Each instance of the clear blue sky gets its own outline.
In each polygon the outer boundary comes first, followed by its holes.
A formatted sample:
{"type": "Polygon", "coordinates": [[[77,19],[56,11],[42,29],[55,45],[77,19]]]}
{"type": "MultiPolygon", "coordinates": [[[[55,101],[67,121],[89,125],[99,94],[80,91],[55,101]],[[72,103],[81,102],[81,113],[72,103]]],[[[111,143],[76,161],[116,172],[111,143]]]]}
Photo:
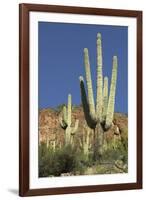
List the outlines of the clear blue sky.
{"type": "Polygon", "coordinates": [[[83,55],[83,50],[85,47],[89,49],[90,62],[92,74],[92,78],[94,90],[95,92],[96,86],[96,36],[99,31],[102,35],[103,55],[103,72],[104,76],[109,76],[109,82],[111,78],[112,64],[112,56],[117,54],[118,58],[118,74],[117,85],[116,98],[115,111],[120,112],[127,113],[128,107],[127,103],[128,99],[128,54],[128,27],[124,26],[91,25],[81,24],[52,23],[46,22],[39,22],[39,55],[38,59],[39,65],[39,108],[42,109],[42,108],[55,107],[59,105],[67,102],[68,93],[72,93],[72,98],[73,104],[80,105],[81,103],[79,81],[78,77],[82,74],[85,78],[85,73],[83,55]]]}

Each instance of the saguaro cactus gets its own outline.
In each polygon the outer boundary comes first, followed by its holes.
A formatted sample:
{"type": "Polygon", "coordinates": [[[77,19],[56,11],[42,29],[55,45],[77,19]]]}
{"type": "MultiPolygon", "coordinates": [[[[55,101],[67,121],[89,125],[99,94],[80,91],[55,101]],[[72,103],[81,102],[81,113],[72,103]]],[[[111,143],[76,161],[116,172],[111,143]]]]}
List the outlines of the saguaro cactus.
{"type": "Polygon", "coordinates": [[[79,142],[80,142],[80,146],[86,158],[87,159],[88,159],[89,151],[89,150],[91,147],[90,137],[92,129],[89,128],[89,125],[88,127],[86,123],[83,127],[83,131],[82,138],[79,142]]]}
{"type": "Polygon", "coordinates": [[[63,111],[61,116],[59,116],[59,119],[61,127],[65,130],[65,143],[66,145],[71,144],[71,136],[75,134],[77,132],[79,123],[79,120],[77,120],[75,121],[75,125],[76,126],[72,127],[72,101],[71,94],[69,94],[68,97],[68,104],[67,109],[65,105],[63,108],[63,111]]]}
{"type": "Polygon", "coordinates": [[[84,80],[82,76],[79,77],[80,80],[81,96],[85,118],[89,127],[93,129],[94,129],[95,139],[95,148],[94,150],[95,154],[98,153],[98,155],[102,155],[103,139],[104,138],[103,133],[111,127],[113,119],[115,100],[116,87],[117,77],[117,56],[113,56],[113,65],[111,82],[109,98],[108,95],[108,78],[104,76],[104,82],[103,82],[102,61],[102,42],[101,35],[99,32],[97,35],[97,69],[96,90],[96,104],[95,106],[94,99],[92,83],[91,75],[89,58],[88,49],[84,47],[84,61],[86,78],[87,88],[87,95],[84,84],[84,80]]]}

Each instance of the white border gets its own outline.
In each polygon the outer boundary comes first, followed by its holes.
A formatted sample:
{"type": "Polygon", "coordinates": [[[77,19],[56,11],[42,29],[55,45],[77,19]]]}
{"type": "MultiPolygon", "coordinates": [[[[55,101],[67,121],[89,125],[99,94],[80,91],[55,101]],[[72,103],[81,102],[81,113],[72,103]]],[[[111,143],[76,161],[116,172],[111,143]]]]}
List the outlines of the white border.
{"type": "Polygon", "coordinates": [[[136,119],[136,19],[134,18],[119,17],[99,16],[94,16],[71,14],[63,14],[32,12],[30,14],[30,76],[30,137],[30,157],[29,155],[30,163],[30,189],[59,187],[72,186],[95,185],[105,184],[126,183],[132,183],[136,182],[136,119]],[[128,173],[126,174],[99,175],[85,176],[62,177],[44,178],[38,178],[38,21],[55,22],[78,23],[85,24],[120,25],[124,26],[128,26],[128,173]]]}

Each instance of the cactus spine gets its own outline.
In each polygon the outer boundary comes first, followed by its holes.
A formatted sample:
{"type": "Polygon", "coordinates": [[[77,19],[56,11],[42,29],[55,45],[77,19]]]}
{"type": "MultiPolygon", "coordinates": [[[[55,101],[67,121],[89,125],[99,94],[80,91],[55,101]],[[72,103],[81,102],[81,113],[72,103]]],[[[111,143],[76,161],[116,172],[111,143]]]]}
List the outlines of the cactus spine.
{"type": "Polygon", "coordinates": [[[84,50],[84,57],[85,69],[86,77],[87,89],[88,97],[86,100],[86,92],[84,84],[84,80],[82,76],[80,76],[80,80],[81,96],[83,107],[84,112],[87,123],[90,128],[94,129],[95,139],[98,142],[95,142],[95,154],[98,147],[98,154],[100,155],[102,154],[103,138],[103,132],[111,127],[113,118],[115,101],[116,86],[117,78],[117,56],[113,56],[113,65],[111,82],[109,99],[108,96],[108,79],[106,76],[104,79],[104,85],[103,82],[102,61],[102,42],[101,35],[99,32],[97,35],[97,70],[96,89],[96,106],[95,108],[92,82],[90,68],[89,56],[87,47],[84,50]],[[94,123],[94,128],[93,126],[94,123]]]}
{"type": "Polygon", "coordinates": [[[75,122],[75,126],[73,127],[71,126],[72,124],[71,118],[72,114],[72,98],[70,93],[68,96],[68,104],[67,109],[65,105],[63,108],[63,115],[59,117],[60,124],[61,126],[65,131],[65,143],[66,145],[71,144],[72,141],[71,136],[75,134],[77,132],[79,123],[79,120],[76,120],[75,122]]]}

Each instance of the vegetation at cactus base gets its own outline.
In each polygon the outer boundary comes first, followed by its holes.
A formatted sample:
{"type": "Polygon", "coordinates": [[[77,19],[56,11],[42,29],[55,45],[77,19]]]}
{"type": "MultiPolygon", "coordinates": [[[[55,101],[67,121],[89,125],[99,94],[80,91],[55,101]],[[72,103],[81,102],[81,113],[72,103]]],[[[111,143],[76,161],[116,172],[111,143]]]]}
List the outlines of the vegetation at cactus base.
{"type": "Polygon", "coordinates": [[[102,160],[96,161],[93,158],[92,152],[89,156],[87,160],[87,158],[82,151],[77,148],[70,145],[62,147],[62,149],[57,149],[54,152],[52,148],[47,148],[46,144],[42,143],[39,147],[39,177],[63,176],[81,175],[102,174],[106,174],[123,173],[128,171],[127,156],[127,150],[124,145],[125,144],[119,144],[115,150],[112,145],[103,153],[102,160]]]}

